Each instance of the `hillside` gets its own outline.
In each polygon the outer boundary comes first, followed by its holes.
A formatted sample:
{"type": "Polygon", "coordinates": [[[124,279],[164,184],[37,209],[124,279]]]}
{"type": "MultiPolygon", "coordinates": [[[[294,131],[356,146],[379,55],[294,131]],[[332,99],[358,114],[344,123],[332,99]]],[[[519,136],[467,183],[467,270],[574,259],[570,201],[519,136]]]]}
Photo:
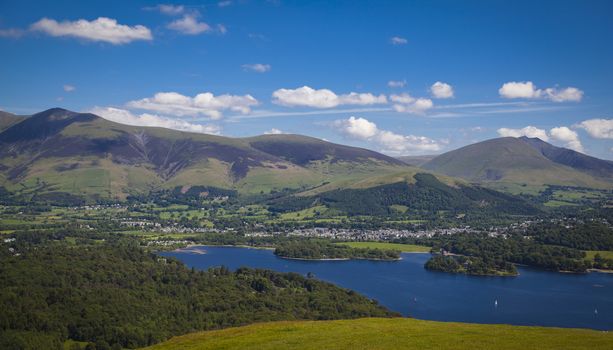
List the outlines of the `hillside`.
{"type": "Polygon", "coordinates": [[[416,166],[420,166],[435,158],[438,155],[423,155],[421,156],[403,156],[395,157],[399,160],[409,165],[416,166]]]}
{"type": "Polygon", "coordinates": [[[0,133],[0,186],[26,197],[35,193],[39,196],[82,196],[90,198],[126,198],[128,194],[145,193],[159,189],[181,187],[185,190],[192,186],[203,185],[234,189],[246,194],[264,192],[286,188],[306,188],[348,177],[360,178],[402,169],[407,166],[395,159],[369,150],[335,144],[300,135],[267,135],[250,138],[232,138],[212,135],[188,133],[168,129],[130,126],[111,122],[92,114],[71,112],[63,109],[55,108],[31,116],[0,133]]]}
{"type": "Polygon", "coordinates": [[[533,138],[521,137],[520,139],[533,147],[548,159],[558,164],[561,164],[572,168],[576,170],[585,172],[597,177],[606,178],[613,178],[613,161],[603,160],[593,157],[568,149],[554,146],[537,138],[533,138]]]}
{"type": "Polygon", "coordinates": [[[0,132],[21,121],[25,119],[26,118],[22,116],[18,116],[7,112],[1,111],[0,112],[0,132]]]}
{"type": "Polygon", "coordinates": [[[472,182],[487,184],[500,183],[510,183],[526,185],[556,185],[601,188],[611,188],[613,184],[610,176],[605,176],[610,169],[608,162],[550,145],[540,140],[505,137],[485,141],[463,147],[443,154],[422,165],[426,169],[439,173],[462,178],[472,182]]]}
{"type": "Polygon", "coordinates": [[[497,215],[501,213],[516,215],[534,215],[540,210],[522,199],[496,191],[457,180],[420,171],[411,170],[403,173],[396,173],[386,176],[372,177],[368,179],[352,183],[346,182],[343,187],[337,187],[333,184],[324,186],[300,193],[296,196],[287,196],[269,201],[269,209],[278,212],[294,211],[322,205],[333,210],[349,215],[391,215],[399,210],[417,215],[425,215],[444,212],[462,214],[471,213],[471,217],[475,215],[497,215]]]}
{"type": "Polygon", "coordinates": [[[591,330],[471,324],[438,322],[409,319],[383,319],[372,318],[368,319],[333,321],[277,322],[256,324],[243,327],[196,333],[176,337],[166,342],[147,348],[153,350],[260,349],[418,349],[494,350],[503,349],[587,349],[591,350],[608,349],[613,341],[613,334],[591,330]]]}

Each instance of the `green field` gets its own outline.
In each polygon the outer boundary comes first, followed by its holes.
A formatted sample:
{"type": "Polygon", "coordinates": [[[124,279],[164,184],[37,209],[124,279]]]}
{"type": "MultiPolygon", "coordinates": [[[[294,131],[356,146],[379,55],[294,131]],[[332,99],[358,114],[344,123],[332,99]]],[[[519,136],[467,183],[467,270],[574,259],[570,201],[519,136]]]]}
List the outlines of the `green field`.
{"type": "Polygon", "coordinates": [[[382,249],[397,250],[402,252],[413,253],[417,253],[430,252],[431,247],[415,245],[407,244],[388,243],[380,242],[344,242],[339,244],[347,245],[353,248],[367,248],[382,249]]]}
{"type": "Polygon", "coordinates": [[[175,338],[147,349],[154,350],[257,349],[393,349],[441,349],[468,350],[485,349],[489,350],[508,349],[590,349],[610,349],[613,342],[613,333],[589,330],[499,325],[487,325],[439,322],[410,319],[383,319],[371,318],[367,319],[331,321],[299,321],[264,323],[242,327],[213,331],[194,333],[175,338]]]}
{"type": "Polygon", "coordinates": [[[613,251],[585,251],[586,255],[586,256],[588,259],[593,260],[595,255],[599,253],[602,258],[611,259],[613,259],[613,251]]]}

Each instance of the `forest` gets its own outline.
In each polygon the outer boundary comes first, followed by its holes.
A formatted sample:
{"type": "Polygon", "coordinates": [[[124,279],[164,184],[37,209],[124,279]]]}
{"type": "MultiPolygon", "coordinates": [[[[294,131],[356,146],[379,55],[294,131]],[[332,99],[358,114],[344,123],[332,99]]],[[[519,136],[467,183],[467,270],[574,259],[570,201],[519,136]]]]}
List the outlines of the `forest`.
{"type": "MultiPolygon", "coordinates": [[[[293,273],[282,273],[246,268],[230,271],[223,267],[200,271],[186,268],[183,264],[172,259],[160,257],[142,248],[137,240],[103,233],[33,231],[22,234],[16,233],[0,244],[0,325],[0,349],[61,349],[65,340],[70,339],[88,344],[88,349],[108,349],[135,348],[157,343],[175,335],[201,330],[216,329],[263,321],[308,319],[315,320],[367,317],[390,317],[399,315],[354,292],[293,273]]],[[[75,349],[81,345],[73,344],[75,349]]]]}
{"type": "MultiPolygon", "coordinates": [[[[592,263],[585,259],[585,253],[577,249],[559,246],[542,244],[517,234],[504,237],[493,237],[486,234],[458,234],[454,235],[436,236],[432,238],[420,240],[419,244],[432,246],[434,252],[443,251],[479,259],[472,261],[487,266],[486,269],[507,271],[507,263],[522,264],[554,271],[585,272],[592,267],[592,263]]],[[[444,266],[443,261],[438,257],[430,266],[444,266]]],[[[444,263],[453,264],[449,259],[445,259],[444,263]]]]}
{"type": "Polygon", "coordinates": [[[315,260],[328,259],[357,259],[380,260],[396,260],[400,259],[400,252],[395,250],[364,248],[353,248],[348,246],[335,244],[327,240],[301,239],[303,240],[288,240],[276,244],[274,254],[278,256],[286,258],[315,260]]]}

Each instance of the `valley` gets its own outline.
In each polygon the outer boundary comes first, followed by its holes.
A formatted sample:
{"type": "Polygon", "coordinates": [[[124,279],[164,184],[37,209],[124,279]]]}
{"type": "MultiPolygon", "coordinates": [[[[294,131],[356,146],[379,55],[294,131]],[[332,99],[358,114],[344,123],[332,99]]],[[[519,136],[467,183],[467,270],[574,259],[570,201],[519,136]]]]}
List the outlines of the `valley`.
{"type": "MultiPolygon", "coordinates": [[[[607,329],[609,302],[601,294],[610,288],[607,273],[613,269],[613,193],[606,163],[585,159],[571,163],[563,151],[540,144],[540,156],[529,139],[499,139],[514,152],[528,153],[531,160],[517,159],[535,172],[537,162],[548,164],[538,182],[516,177],[502,168],[493,172],[506,175],[498,178],[434,168],[446,155],[425,159],[400,160],[370,151],[295,135],[274,135],[237,139],[115,124],[93,115],[53,109],[28,117],[4,117],[5,130],[1,133],[0,232],[4,282],[0,300],[8,308],[22,310],[24,315],[34,314],[33,304],[21,304],[14,297],[35,289],[38,294],[26,297],[43,306],[35,321],[25,321],[19,313],[5,313],[4,341],[31,349],[47,343],[54,346],[134,348],[151,345],[188,332],[241,326],[255,322],[390,317],[397,326],[445,327],[441,324],[397,318],[404,315],[429,320],[607,329]],[[430,286],[433,279],[481,295],[471,306],[477,311],[489,296],[473,292],[477,288],[490,292],[506,279],[554,304],[570,301],[523,283],[537,277],[563,289],[572,287],[563,271],[586,277],[604,289],[589,289],[583,296],[605,313],[597,320],[580,308],[568,319],[552,311],[530,314],[530,304],[516,295],[497,292],[499,297],[525,304],[524,317],[502,312],[495,318],[485,309],[468,319],[466,310],[457,310],[458,300],[435,294],[432,288],[418,289],[403,277],[409,270],[415,281],[430,286]],[[107,279],[120,287],[140,321],[120,311],[118,296],[96,284],[107,279]],[[377,268],[384,263],[393,270],[378,273],[396,283],[386,284],[360,269],[377,268]],[[240,308],[225,307],[218,289],[233,294],[240,308]],[[158,300],[159,308],[151,311],[135,297],[158,300]],[[241,282],[235,292],[210,279],[223,277],[229,285],[241,282]],[[42,263],[57,282],[39,280],[42,263]],[[347,276],[360,273],[362,282],[336,277],[337,269],[347,276]],[[150,277],[142,287],[131,282],[144,272],[150,277]],[[259,308],[246,318],[245,299],[259,308]],[[404,301],[391,295],[401,285],[405,286],[404,301]],[[89,294],[94,287],[109,298],[105,301],[89,294]],[[107,266],[94,276],[92,262],[107,266]],[[560,181],[547,181],[554,174],[571,176],[560,181]],[[159,322],[159,317],[175,320],[173,327],[159,322]],[[167,299],[169,295],[182,295],[182,303],[167,299]],[[266,248],[240,257],[247,248],[266,248]],[[226,249],[236,249],[229,258],[219,254],[226,249]],[[435,304],[445,304],[445,312],[434,311],[435,304]],[[197,289],[188,292],[181,288],[185,282],[197,289]],[[172,310],[192,304],[178,316],[172,310]],[[367,284],[385,286],[384,291],[371,289],[367,284]],[[69,260],[81,270],[66,269],[69,260]],[[94,322],[102,318],[111,328],[94,322]],[[121,271],[122,277],[112,275],[111,271],[121,271]],[[424,168],[406,164],[412,160],[424,168]]],[[[193,336],[199,346],[208,346],[207,341],[193,336]]],[[[385,322],[370,319],[354,321],[357,328],[362,322],[385,322]]],[[[481,335],[472,344],[486,344],[481,335]]],[[[159,347],[173,346],[176,339],[159,347]]],[[[470,156],[485,160],[485,155],[470,156]]]]}

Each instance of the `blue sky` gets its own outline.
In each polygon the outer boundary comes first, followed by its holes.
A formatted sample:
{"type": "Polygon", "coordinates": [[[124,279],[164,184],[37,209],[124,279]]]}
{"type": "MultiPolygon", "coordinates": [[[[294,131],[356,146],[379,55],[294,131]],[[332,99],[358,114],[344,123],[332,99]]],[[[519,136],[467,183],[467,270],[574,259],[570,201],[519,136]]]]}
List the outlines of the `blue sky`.
{"type": "Polygon", "coordinates": [[[4,1],[0,2],[0,109],[20,114],[28,114],[56,106],[78,111],[93,111],[108,119],[129,124],[161,126],[233,136],[249,136],[269,132],[300,133],[342,143],[366,147],[394,155],[439,153],[478,141],[500,136],[534,136],[602,158],[613,159],[613,95],[610,84],[613,80],[613,2],[607,1],[259,1],[154,2],[120,1],[4,1]]]}

